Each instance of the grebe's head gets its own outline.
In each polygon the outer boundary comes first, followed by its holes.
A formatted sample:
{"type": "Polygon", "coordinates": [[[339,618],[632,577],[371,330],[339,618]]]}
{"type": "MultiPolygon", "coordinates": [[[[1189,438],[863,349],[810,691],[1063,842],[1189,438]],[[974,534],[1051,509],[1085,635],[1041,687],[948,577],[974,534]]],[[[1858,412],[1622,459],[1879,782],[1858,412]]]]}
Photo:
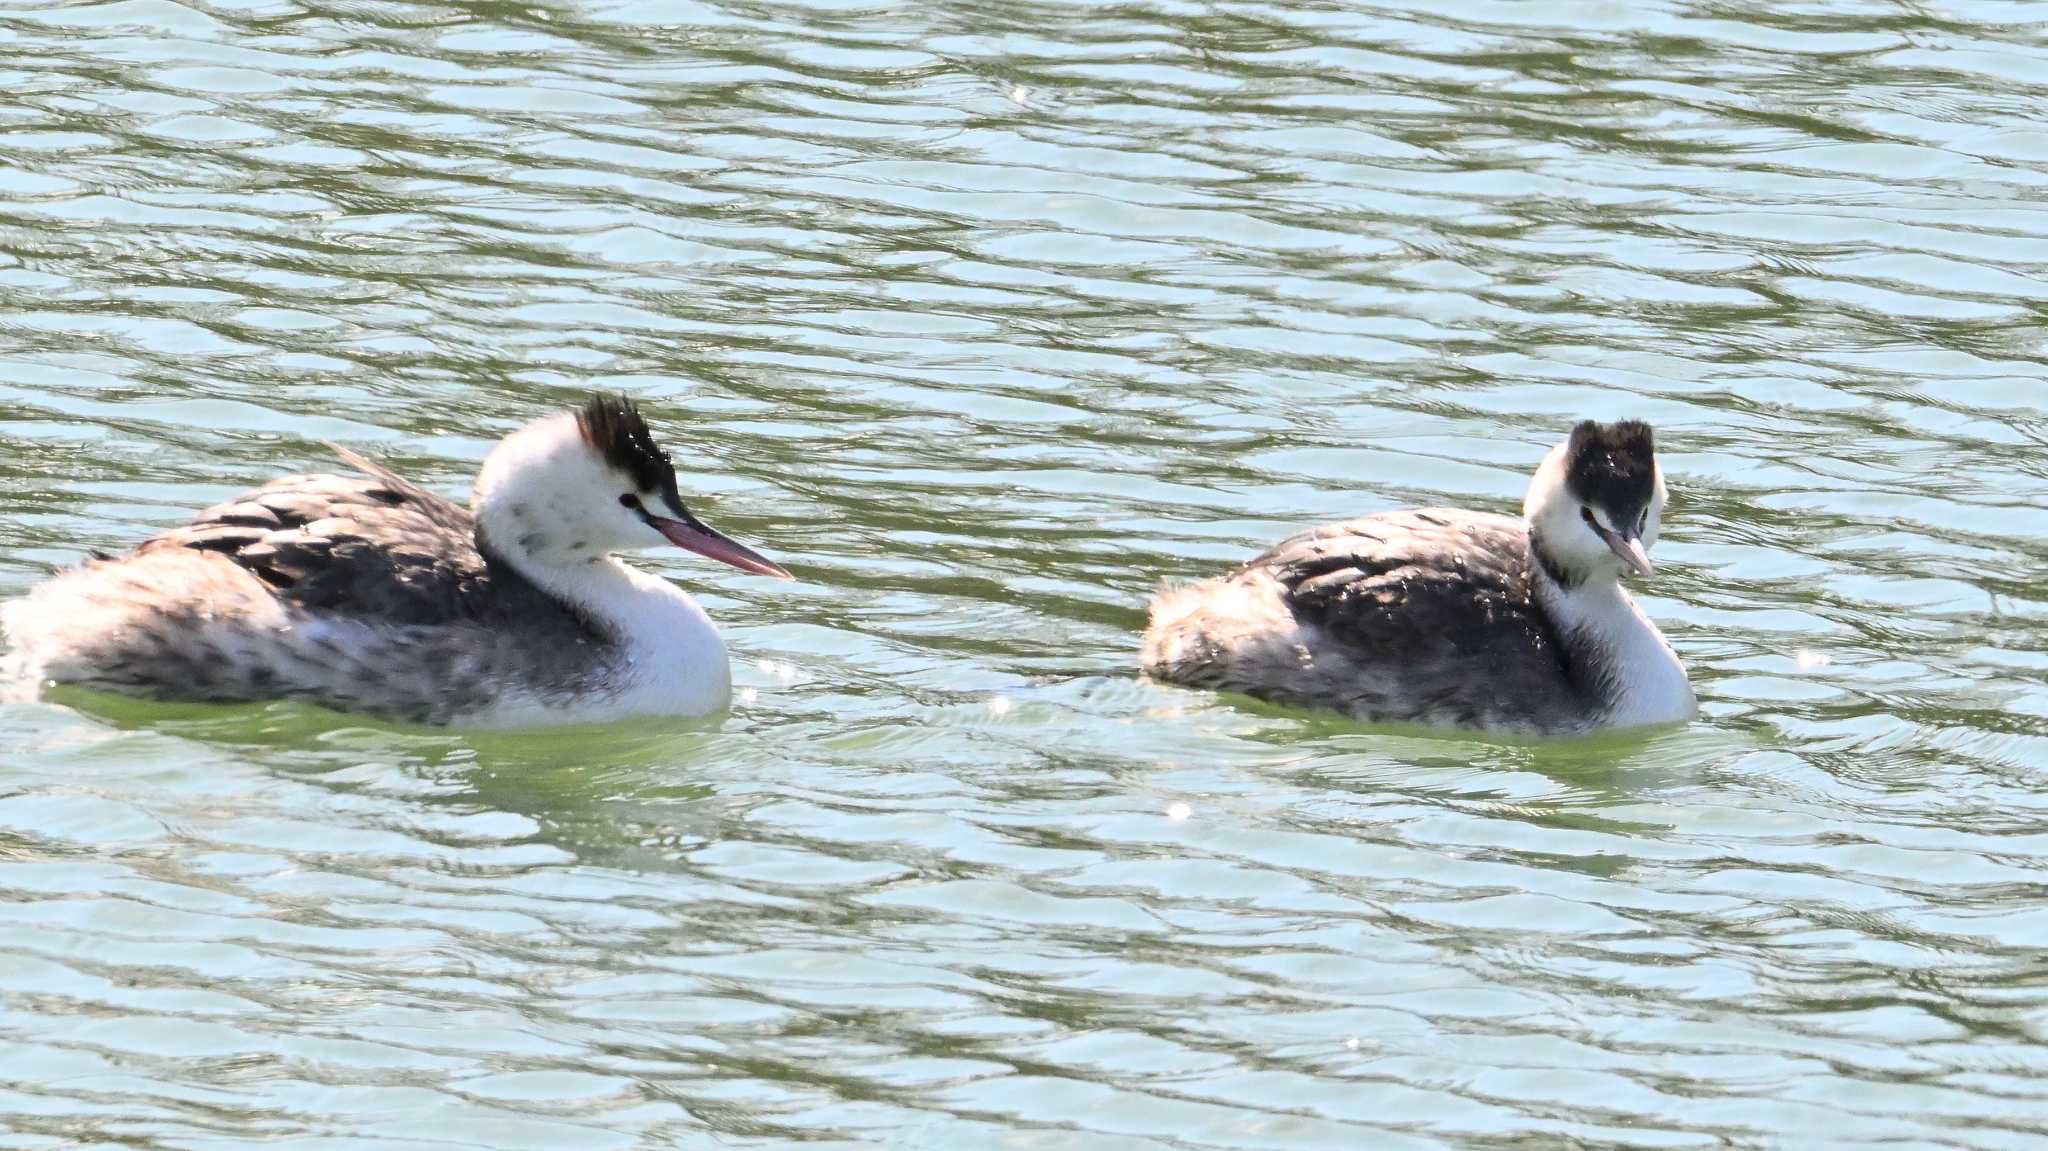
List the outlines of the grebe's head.
{"type": "Polygon", "coordinates": [[[578,409],[543,418],[506,437],[486,458],[473,489],[473,506],[486,539],[499,548],[514,549],[543,564],[564,565],[595,560],[616,551],[638,550],[665,542],[755,573],[793,579],[782,567],[701,523],[682,502],[669,454],[661,450],[636,406],[624,396],[599,394],[578,409]]]}
{"type": "Polygon", "coordinates": [[[1535,474],[1525,498],[1524,511],[1538,557],[1551,576],[1568,588],[1592,579],[1613,580],[1628,572],[1646,576],[1655,571],[1646,553],[1656,540],[1668,494],[1655,458],[1652,428],[1641,421],[1625,420],[1605,425],[1589,420],[1577,424],[1566,441],[1550,451],[1535,474]]]}

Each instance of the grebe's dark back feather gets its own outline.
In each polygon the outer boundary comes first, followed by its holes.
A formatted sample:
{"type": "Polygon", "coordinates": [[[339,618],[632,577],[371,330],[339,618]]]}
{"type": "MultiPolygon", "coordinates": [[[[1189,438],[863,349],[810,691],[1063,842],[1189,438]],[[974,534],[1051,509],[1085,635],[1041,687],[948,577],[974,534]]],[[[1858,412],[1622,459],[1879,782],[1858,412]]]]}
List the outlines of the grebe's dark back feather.
{"type": "Polygon", "coordinates": [[[1582,690],[1551,623],[1534,601],[1527,529],[1521,520],[1505,516],[1441,508],[1394,511],[1315,529],[1292,537],[1245,565],[1235,579],[1270,577],[1297,622],[1313,628],[1328,642],[1306,661],[1342,659],[1353,667],[1349,673],[1304,665],[1301,691],[1288,689],[1294,678],[1280,675],[1258,685],[1219,684],[1286,702],[1332,707],[1328,686],[1333,674],[1351,695],[1338,706],[1355,714],[1393,716],[1433,725],[1535,731],[1577,726],[1594,704],[1582,690]]]}
{"type": "Polygon", "coordinates": [[[264,581],[280,600],[301,609],[336,617],[354,617],[386,625],[443,627],[466,622],[516,621],[523,631],[552,633],[567,641],[603,641],[612,637],[578,611],[543,592],[513,566],[497,556],[467,509],[343,447],[327,445],[368,478],[327,474],[289,475],[202,512],[190,522],[146,540],[136,554],[174,547],[220,554],[264,581]]]}
{"type": "Polygon", "coordinates": [[[304,609],[397,624],[439,624],[478,618],[493,601],[485,561],[475,545],[475,526],[469,511],[354,454],[337,448],[346,461],[367,473],[369,478],[324,474],[286,476],[198,514],[192,521],[144,541],[137,554],[182,547],[222,555],[263,580],[281,600],[304,609]]]}

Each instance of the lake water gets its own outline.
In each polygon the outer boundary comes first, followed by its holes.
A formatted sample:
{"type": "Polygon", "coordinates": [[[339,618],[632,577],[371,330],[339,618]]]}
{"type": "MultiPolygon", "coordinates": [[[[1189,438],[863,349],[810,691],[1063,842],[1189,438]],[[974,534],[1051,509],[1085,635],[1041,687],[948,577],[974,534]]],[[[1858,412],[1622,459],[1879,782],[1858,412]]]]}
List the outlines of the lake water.
{"type": "Polygon", "coordinates": [[[705,518],[789,565],[796,585],[651,553],[727,627],[742,695],[722,725],[485,737],[377,729],[298,707],[189,708],[65,701],[0,706],[0,1147],[1301,1149],[1305,1148],[2040,1147],[2048,1136],[2048,276],[2048,51],[2039,6],[1990,3],[820,4],[121,0],[7,5],[0,36],[0,596],[276,473],[328,467],[332,439],[457,493],[497,435],[602,386],[645,401],[705,518]],[[1299,525],[1426,501],[1511,511],[1534,462],[1580,416],[1653,420],[1674,500],[1642,601],[1692,667],[1703,716],[1680,731],[1541,746],[1387,732],[1144,683],[1132,674],[1145,599],[1160,579],[1211,575],[1299,525]]]}

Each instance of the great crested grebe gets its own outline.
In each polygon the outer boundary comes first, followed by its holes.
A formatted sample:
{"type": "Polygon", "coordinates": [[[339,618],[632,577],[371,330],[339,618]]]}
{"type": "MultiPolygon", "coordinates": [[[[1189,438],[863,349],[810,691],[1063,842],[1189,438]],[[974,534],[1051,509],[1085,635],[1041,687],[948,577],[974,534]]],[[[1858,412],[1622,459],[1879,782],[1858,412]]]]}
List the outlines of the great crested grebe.
{"type": "Polygon", "coordinates": [[[1378,514],[1297,534],[1227,576],[1158,593],[1140,655],[1144,670],[1157,679],[1342,712],[1366,721],[1556,735],[1688,720],[1697,710],[1683,663],[1619,583],[1625,571],[1646,577],[1667,494],[1648,425],[1633,420],[1604,425],[1586,420],[1544,458],[1527,490],[1521,518],[1451,509],[1413,509],[1378,514]]]}
{"type": "Polygon", "coordinates": [[[704,525],[683,505],[673,468],[636,407],[622,396],[599,395],[577,410],[549,415],[506,436],[483,461],[468,510],[343,449],[335,450],[362,475],[287,476],[215,507],[120,558],[91,560],[0,608],[13,647],[8,670],[35,683],[55,682],[169,700],[232,701],[297,698],[338,710],[412,723],[504,726],[706,714],[728,705],[731,675],[723,642],[708,615],[682,589],[619,562],[611,553],[668,543],[755,573],[791,579],[783,568],[704,525]]]}

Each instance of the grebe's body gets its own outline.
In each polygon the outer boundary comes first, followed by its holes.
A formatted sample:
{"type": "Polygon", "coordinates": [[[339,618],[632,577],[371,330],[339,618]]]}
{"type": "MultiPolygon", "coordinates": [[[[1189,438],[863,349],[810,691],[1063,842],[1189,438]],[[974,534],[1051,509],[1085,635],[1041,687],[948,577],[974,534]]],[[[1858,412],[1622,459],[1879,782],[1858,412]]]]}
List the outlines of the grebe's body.
{"type": "Polygon", "coordinates": [[[1619,583],[1622,572],[1652,573],[1646,550],[1656,537],[1666,495],[1647,426],[1631,421],[1605,427],[1588,421],[1548,455],[1532,481],[1521,518],[1448,509],[1403,510],[1316,529],[1289,539],[1225,577],[1161,592],[1154,602],[1141,659],[1153,677],[1193,686],[1239,691],[1278,702],[1339,711],[1367,721],[1554,735],[1682,721],[1695,715],[1696,703],[1681,661],[1619,583]]]}
{"type": "Polygon", "coordinates": [[[712,621],[682,589],[620,563],[611,552],[668,541],[753,571],[787,577],[781,568],[704,526],[682,506],[671,467],[636,410],[620,397],[597,397],[579,411],[544,418],[506,438],[484,462],[469,510],[344,451],[361,476],[308,475],[285,477],[207,511],[118,559],[90,561],[1,608],[17,675],[160,699],[231,701],[292,698],[402,722],[488,726],[601,721],[639,715],[700,715],[725,708],[731,687],[725,647],[712,621]]]}

